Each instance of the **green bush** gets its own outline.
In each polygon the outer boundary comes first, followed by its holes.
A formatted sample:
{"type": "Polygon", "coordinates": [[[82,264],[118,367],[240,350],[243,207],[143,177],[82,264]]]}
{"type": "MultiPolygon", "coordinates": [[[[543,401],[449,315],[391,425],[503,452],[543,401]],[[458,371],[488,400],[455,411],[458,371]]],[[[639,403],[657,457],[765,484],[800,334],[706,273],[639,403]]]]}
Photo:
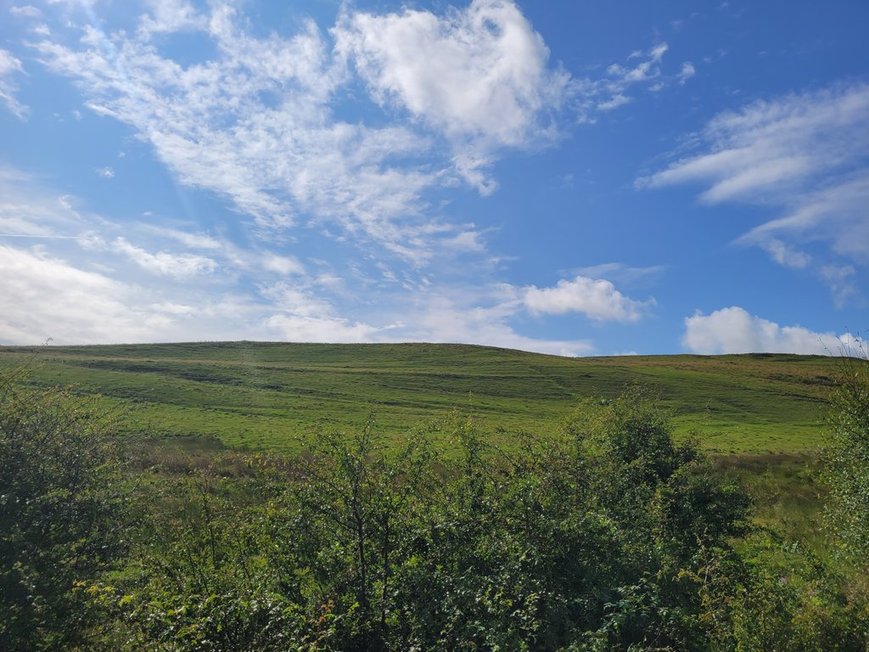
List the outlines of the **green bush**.
{"type": "Polygon", "coordinates": [[[0,649],[20,650],[61,648],[81,643],[99,617],[84,598],[84,590],[123,551],[122,506],[118,471],[98,417],[76,398],[59,391],[30,391],[14,389],[7,382],[0,390],[0,649]]]}
{"type": "MultiPolygon", "coordinates": [[[[288,459],[220,454],[203,463],[139,469],[127,499],[117,495],[124,484],[94,417],[65,394],[7,392],[0,403],[0,516],[2,520],[0,649],[97,648],[117,650],[602,650],[858,650],[866,645],[867,604],[848,595],[842,577],[809,553],[748,527],[750,503],[743,489],[712,469],[693,443],[674,443],[667,416],[643,393],[634,389],[613,400],[584,402],[565,422],[561,437],[539,440],[525,433],[516,450],[502,451],[488,445],[471,420],[455,416],[411,435],[401,450],[378,436],[373,422],[352,434],[310,436],[303,455],[288,459]]],[[[844,433],[853,433],[861,413],[857,408],[841,424],[844,433]]]]}
{"type": "Polygon", "coordinates": [[[831,434],[831,442],[825,453],[825,480],[830,492],[829,511],[830,521],[839,536],[841,545],[849,558],[860,565],[864,574],[869,574],[869,361],[857,358],[843,359],[839,382],[833,395],[829,421],[831,434]]]}

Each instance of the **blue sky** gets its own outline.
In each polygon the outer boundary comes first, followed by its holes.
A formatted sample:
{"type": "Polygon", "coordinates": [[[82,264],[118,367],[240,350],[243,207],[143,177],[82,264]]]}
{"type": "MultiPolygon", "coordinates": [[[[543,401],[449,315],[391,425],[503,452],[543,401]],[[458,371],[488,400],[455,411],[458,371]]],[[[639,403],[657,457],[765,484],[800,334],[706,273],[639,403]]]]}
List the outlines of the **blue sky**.
{"type": "Polygon", "coordinates": [[[869,330],[869,38],[869,4],[862,2],[525,2],[278,2],[234,1],[2,0],[0,12],[0,344],[238,340],[361,342],[425,341],[477,343],[568,355],[777,351],[829,353],[869,330]]]}

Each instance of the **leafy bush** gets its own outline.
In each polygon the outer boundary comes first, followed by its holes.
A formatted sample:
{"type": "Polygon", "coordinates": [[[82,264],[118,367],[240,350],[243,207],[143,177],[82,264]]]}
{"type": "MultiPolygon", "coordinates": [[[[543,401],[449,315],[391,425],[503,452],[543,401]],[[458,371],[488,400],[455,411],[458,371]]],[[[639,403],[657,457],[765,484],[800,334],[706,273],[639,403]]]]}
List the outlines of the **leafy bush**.
{"type": "Polygon", "coordinates": [[[847,555],[861,566],[864,573],[869,574],[869,361],[857,358],[843,359],[838,387],[833,394],[830,416],[831,444],[826,451],[825,468],[825,478],[830,491],[829,516],[847,555]]]}
{"type": "MultiPolygon", "coordinates": [[[[141,468],[129,499],[119,499],[120,479],[94,417],[64,395],[7,392],[0,404],[0,516],[3,524],[0,577],[0,649],[81,647],[129,650],[497,650],[861,650],[866,644],[867,604],[845,594],[843,579],[810,553],[750,530],[748,495],[710,466],[694,444],[674,442],[668,419],[644,393],[634,389],[611,401],[585,401],[565,422],[561,437],[539,440],[524,433],[516,450],[502,451],[489,446],[470,420],[455,416],[411,435],[401,450],[378,436],[373,422],[354,433],[311,436],[302,455],[288,459],[221,454],[186,465],[171,455],[172,469],[141,468]],[[115,569],[110,564],[122,550],[121,525],[135,512],[136,527],[125,532],[129,553],[115,569]]],[[[850,438],[862,413],[852,399],[840,428],[850,438]]]]}
{"type": "Polygon", "coordinates": [[[0,649],[35,649],[63,647],[82,642],[89,626],[95,623],[98,616],[83,598],[83,590],[123,550],[119,474],[98,417],[76,398],[62,392],[14,390],[8,382],[0,388],[0,576],[0,649]]]}

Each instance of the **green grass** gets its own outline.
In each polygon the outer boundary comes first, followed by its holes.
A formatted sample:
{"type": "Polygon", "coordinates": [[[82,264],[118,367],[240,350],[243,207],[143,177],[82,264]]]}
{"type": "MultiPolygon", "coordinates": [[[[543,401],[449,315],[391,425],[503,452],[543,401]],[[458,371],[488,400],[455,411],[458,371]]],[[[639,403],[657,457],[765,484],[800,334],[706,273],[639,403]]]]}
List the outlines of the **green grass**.
{"type": "Polygon", "coordinates": [[[411,428],[444,416],[454,409],[473,415],[484,431],[505,442],[523,432],[552,433],[581,398],[614,396],[631,383],[650,387],[672,413],[678,437],[696,432],[707,449],[724,454],[800,453],[810,451],[822,443],[825,403],[841,361],[825,357],[784,355],[694,356],[636,356],[574,359],[470,345],[402,344],[334,345],[237,342],[69,347],[0,347],[0,369],[27,366],[26,383],[69,386],[79,393],[101,395],[107,405],[122,414],[125,430],[170,436],[216,438],[229,447],[292,451],[298,435],[325,430],[357,429],[373,411],[378,427],[390,438],[400,438],[411,428]]]}

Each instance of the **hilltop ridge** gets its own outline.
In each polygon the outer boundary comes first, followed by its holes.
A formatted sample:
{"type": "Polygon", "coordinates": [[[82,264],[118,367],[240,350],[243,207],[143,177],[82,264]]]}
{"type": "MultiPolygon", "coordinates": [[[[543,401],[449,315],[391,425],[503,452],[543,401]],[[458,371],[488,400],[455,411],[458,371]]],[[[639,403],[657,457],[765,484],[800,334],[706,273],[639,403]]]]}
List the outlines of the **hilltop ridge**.
{"type": "Polygon", "coordinates": [[[475,416],[482,429],[496,433],[551,432],[582,398],[615,396],[631,383],[646,386],[672,411],[679,435],[696,432],[706,447],[723,452],[799,451],[816,447],[821,442],[826,399],[843,362],[836,358],[782,354],[702,356],[691,354],[569,358],[479,345],[412,343],[386,344],[307,344],[239,341],[226,342],[26,347],[0,347],[0,369],[29,364],[28,382],[41,385],[68,385],[85,394],[97,394],[126,412],[128,428],[161,434],[213,437],[228,445],[270,449],[291,449],[294,435],[315,429],[342,430],[358,427],[372,411],[380,428],[395,436],[456,409],[475,416]]]}

